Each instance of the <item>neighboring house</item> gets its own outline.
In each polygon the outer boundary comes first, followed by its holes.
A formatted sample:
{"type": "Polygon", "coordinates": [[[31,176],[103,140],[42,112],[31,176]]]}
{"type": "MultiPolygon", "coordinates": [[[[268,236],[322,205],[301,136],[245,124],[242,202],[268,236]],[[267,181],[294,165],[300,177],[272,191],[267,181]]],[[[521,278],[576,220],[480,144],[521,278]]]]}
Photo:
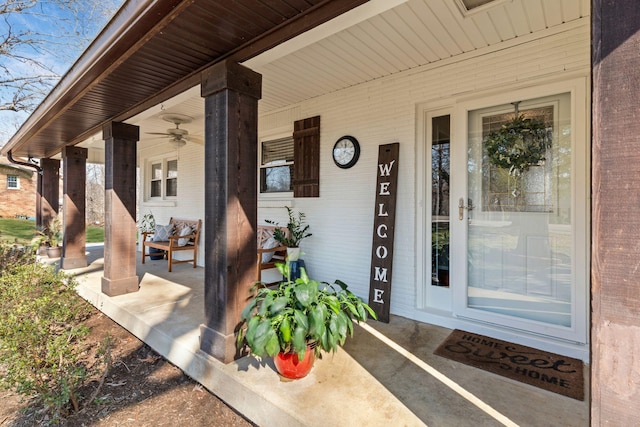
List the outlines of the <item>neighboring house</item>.
{"type": "MultiPolygon", "coordinates": [[[[307,269],[317,280],[343,279],[358,295],[395,314],[446,327],[464,329],[592,361],[593,416],[609,417],[608,408],[624,409],[640,392],[636,381],[629,393],[606,387],[603,367],[613,362],[612,342],[631,350],[640,346],[637,291],[627,288],[636,278],[638,228],[636,224],[638,169],[634,112],[639,108],[638,87],[640,58],[637,52],[639,12],[632,1],[603,7],[599,1],[573,0],[551,1],[382,0],[372,1],[309,1],[299,16],[282,2],[248,1],[265,16],[231,7],[222,14],[223,1],[197,0],[172,8],[151,2],[129,3],[62,81],[58,93],[78,93],[72,101],[59,94],[39,109],[4,149],[21,156],[62,152],[70,197],[85,184],[76,178],[88,155],[104,148],[107,179],[106,223],[105,251],[135,245],[135,210],[153,213],[159,225],[176,216],[204,220],[199,264],[205,268],[205,321],[201,330],[201,350],[229,362],[238,295],[248,288],[256,252],[251,249],[256,224],[268,219],[285,222],[285,205],[305,213],[314,235],[302,244],[307,269]],[[505,146],[496,132],[518,115],[538,121],[549,141],[520,168],[505,168],[516,161],[516,147],[505,146]],[[357,143],[358,158],[342,160],[334,154],[345,139],[357,143]],[[379,161],[380,146],[399,143],[399,157],[379,161]],[[394,168],[398,187],[376,180],[394,168]],[[377,221],[389,215],[395,206],[395,222],[379,226],[377,221]],[[141,192],[135,195],[135,164],[140,171],[141,192]],[[498,144],[498,155],[489,151],[490,140],[498,144]],[[102,130],[101,138],[82,139],[102,130]],[[140,15],[134,26],[126,18],[140,15]],[[56,130],[59,141],[47,137],[56,130]]],[[[106,261],[102,291],[110,296],[138,290],[133,252],[122,251],[106,261]]],[[[610,367],[606,381],[628,382],[633,369],[610,367]]],[[[84,255],[84,248],[69,246],[66,253],[84,255]]]]}
{"type": "Polygon", "coordinates": [[[37,175],[34,169],[30,169],[23,166],[13,164],[5,157],[0,157],[0,217],[5,218],[35,218],[35,205],[37,189],[37,175]]]}

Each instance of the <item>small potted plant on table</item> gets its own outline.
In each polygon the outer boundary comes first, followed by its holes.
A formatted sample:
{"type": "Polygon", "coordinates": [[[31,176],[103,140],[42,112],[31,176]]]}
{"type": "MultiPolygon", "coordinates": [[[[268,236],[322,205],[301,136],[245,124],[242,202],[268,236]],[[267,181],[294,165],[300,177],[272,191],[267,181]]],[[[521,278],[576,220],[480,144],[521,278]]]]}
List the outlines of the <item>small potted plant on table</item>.
{"type": "Polygon", "coordinates": [[[279,263],[277,267],[285,278],[276,288],[255,286],[251,291],[255,293],[241,313],[241,323],[237,338],[237,346],[241,350],[246,346],[252,354],[261,357],[271,356],[280,374],[285,377],[295,379],[305,377],[311,369],[316,356],[320,357],[322,351],[334,352],[344,343],[346,338],[353,335],[353,319],[357,322],[366,321],[368,315],[375,319],[376,315],[370,307],[348,289],[346,284],[338,280],[331,284],[309,279],[305,270],[301,268],[301,277],[292,281],[287,264],[279,263]]]}

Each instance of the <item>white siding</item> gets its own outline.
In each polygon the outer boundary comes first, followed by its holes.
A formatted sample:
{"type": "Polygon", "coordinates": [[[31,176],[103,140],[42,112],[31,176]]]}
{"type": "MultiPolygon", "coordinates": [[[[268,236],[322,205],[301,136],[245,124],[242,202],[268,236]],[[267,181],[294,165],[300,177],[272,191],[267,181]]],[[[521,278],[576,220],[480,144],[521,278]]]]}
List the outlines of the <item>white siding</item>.
{"type": "MultiPolygon", "coordinates": [[[[174,148],[167,142],[140,151],[139,169],[141,168],[141,179],[145,179],[145,164],[148,158],[160,155],[178,155],[178,199],[165,202],[155,202],[145,200],[144,186],[139,193],[139,217],[149,212],[153,213],[157,224],[168,224],[171,217],[190,219],[201,219],[203,223],[200,239],[204,239],[204,146],[190,142],[178,150],[174,148]]],[[[204,266],[204,247],[201,240],[198,255],[198,265],[204,266]]],[[[188,254],[178,253],[174,254],[176,259],[191,258],[188,254]]]]}
{"type": "MultiPolygon", "coordinates": [[[[343,280],[361,297],[368,298],[378,145],[400,142],[398,195],[393,272],[391,313],[416,318],[416,292],[415,273],[416,223],[415,189],[416,161],[416,105],[427,102],[495,93],[503,88],[532,86],[541,79],[559,79],[573,77],[577,74],[589,75],[590,58],[589,17],[569,26],[568,30],[524,43],[520,41],[510,43],[508,48],[485,53],[477,52],[443,61],[440,65],[430,65],[332,93],[261,117],[259,134],[269,134],[275,127],[273,115],[286,116],[283,112],[295,109],[294,119],[321,115],[321,178],[319,198],[284,198],[259,205],[259,222],[267,218],[285,223],[285,209],[273,207],[288,205],[307,214],[313,236],[302,243],[305,262],[311,277],[324,281],[343,280]],[[346,134],[357,137],[362,150],[359,162],[352,169],[342,170],[334,165],[331,155],[333,145],[339,137],[346,134]]],[[[276,124],[281,131],[283,122],[276,124]]]]}

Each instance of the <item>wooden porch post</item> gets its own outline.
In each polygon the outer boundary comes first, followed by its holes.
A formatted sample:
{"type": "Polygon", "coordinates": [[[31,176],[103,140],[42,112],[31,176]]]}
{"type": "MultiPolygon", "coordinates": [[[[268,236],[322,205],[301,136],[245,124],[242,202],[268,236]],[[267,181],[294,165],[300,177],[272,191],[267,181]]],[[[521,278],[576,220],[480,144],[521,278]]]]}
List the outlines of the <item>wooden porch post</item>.
{"type": "Polygon", "coordinates": [[[261,93],[261,75],[233,62],[218,63],[203,73],[201,94],[205,99],[205,313],[205,324],[201,325],[201,350],[226,363],[231,362],[236,356],[234,333],[251,286],[257,280],[256,251],[257,207],[257,108],[261,93]]]}
{"type": "Polygon", "coordinates": [[[85,252],[86,246],[86,221],[85,217],[86,207],[86,162],[88,150],[84,148],[69,146],[62,149],[63,164],[63,191],[64,195],[63,204],[63,244],[61,262],[61,269],[72,269],[88,266],[85,252]]]}
{"type": "Polygon", "coordinates": [[[46,225],[58,214],[59,208],[59,177],[60,161],[56,159],[44,158],[39,160],[42,173],[38,174],[38,182],[37,186],[39,194],[36,199],[36,224],[41,227],[46,225]]]}
{"type": "Polygon", "coordinates": [[[114,296],[137,291],[139,287],[139,281],[136,272],[136,165],[137,143],[139,139],[139,127],[119,122],[111,122],[103,125],[103,138],[105,142],[105,231],[104,254],[104,275],[102,279],[102,292],[110,296],[114,296]]]}
{"type": "Polygon", "coordinates": [[[640,374],[638,370],[638,355],[640,348],[640,301],[638,265],[640,256],[640,214],[640,121],[638,115],[640,107],[640,9],[636,0],[592,0],[592,126],[593,130],[592,151],[592,310],[591,425],[640,425],[640,413],[637,406],[640,401],[640,374]]]}

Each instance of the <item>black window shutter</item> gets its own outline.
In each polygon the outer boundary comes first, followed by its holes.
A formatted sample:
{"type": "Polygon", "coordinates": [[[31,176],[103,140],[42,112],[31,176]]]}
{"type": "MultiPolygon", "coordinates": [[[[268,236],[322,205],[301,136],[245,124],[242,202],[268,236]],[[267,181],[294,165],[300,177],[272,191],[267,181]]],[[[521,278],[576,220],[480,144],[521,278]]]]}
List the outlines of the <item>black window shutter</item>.
{"type": "Polygon", "coordinates": [[[320,116],[316,116],[294,122],[294,160],[293,185],[294,197],[319,197],[320,165],[320,116]]]}

